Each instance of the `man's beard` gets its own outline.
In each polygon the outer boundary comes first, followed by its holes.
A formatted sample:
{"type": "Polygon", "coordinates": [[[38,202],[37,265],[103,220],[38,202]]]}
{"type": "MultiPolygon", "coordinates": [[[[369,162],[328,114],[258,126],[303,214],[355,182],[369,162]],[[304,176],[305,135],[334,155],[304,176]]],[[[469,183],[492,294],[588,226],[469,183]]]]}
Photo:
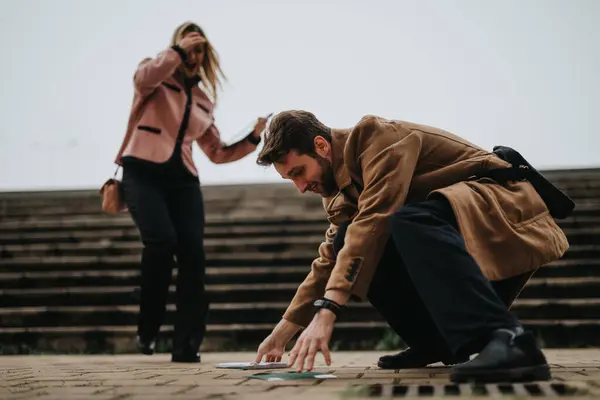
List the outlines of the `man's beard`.
{"type": "Polygon", "coordinates": [[[338,189],[337,184],[334,177],[333,168],[330,162],[326,158],[316,155],[316,159],[322,169],[321,181],[321,185],[323,189],[322,197],[327,197],[337,193],[338,189]]]}

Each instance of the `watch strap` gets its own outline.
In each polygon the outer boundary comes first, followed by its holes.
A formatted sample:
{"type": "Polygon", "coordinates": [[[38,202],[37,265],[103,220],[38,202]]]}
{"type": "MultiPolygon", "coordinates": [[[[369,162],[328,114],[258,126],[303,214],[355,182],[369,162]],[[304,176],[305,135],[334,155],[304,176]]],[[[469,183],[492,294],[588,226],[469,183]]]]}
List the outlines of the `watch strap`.
{"type": "Polygon", "coordinates": [[[324,308],[329,310],[331,311],[338,317],[343,307],[334,301],[329,299],[323,298],[319,298],[321,299],[316,300],[313,304],[317,310],[317,311],[324,308]]]}
{"type": "Polygon", "coordinates": [[[261,139],[260,135],[258,138],[257,138],[253,136],[253,131],[246,137],[246,141],[247,140],[254,145],[258,146],[259,143],[260,145],[261,139]]]}

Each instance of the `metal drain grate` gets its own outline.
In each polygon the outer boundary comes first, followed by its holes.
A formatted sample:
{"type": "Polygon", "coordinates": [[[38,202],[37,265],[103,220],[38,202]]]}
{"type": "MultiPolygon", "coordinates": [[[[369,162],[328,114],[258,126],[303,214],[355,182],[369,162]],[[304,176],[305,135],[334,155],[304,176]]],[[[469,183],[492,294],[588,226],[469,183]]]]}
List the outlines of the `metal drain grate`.
{"type": "Polygon", "coordinates": [[[531,383],[475,384],[450,384],[414,385],[391,384],[353,385],[345,394],[349,396],[362,397],[442,397],[484,397],[488,396],[496,398],[505,396],[510,397],[569,397],[585,395],[589,392],[583,385],[574,385],[563,383],[555,383],[545,382],[543,383],[531,383]]]}

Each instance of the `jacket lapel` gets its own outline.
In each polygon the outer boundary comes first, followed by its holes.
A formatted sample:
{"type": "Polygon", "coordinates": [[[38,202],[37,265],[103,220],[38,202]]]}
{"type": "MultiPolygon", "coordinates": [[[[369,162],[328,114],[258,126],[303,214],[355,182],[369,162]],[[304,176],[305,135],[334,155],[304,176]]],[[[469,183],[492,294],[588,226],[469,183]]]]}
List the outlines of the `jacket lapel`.
{"type": "Polygon", "coordinates": [[[344,154],[346,145],[348,138],[349,130],[342,130],[332,129],[332,165],[334,177],[337,185],[339,189],[338,193],[332,196],[326,207],[326,211],[329,217],[330,222],[335,223],[340,223],[341,221],[351,219],[355,214],[357,209],[358,189],[354,186],[350,171],[344,159],[344,154]]]}
{"type": "Polygon", "coordinates": [[[350,173],[346,164],[344,161],[344,151],[348,138],[349,130],[342,130],[332,129],[332,166],[335,180],[339,189],[342,190],[351,184],[351,178],[350,173]]]}

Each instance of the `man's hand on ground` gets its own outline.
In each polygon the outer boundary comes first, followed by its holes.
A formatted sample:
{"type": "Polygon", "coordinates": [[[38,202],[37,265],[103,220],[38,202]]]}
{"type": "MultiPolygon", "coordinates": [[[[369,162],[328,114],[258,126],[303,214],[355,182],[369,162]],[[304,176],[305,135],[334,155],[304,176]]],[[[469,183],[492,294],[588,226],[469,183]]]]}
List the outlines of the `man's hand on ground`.
{"type": "Polygon", "coordinates": [[[286,345],[291,339],[302,327],[283,319],[282,319],[274,329],[272,333],[261,343],[257,351],[257,355],[255,359],[255,363],[260,363],[264,357],[266,362],[280,362],[286,345]]]}
{"type": "Polygon", "coordinates": [[[290,354],[290,360],[288,364],[292,368],[297,360],[297,372],[302,372],[306,363],[306,371],[312,371],[316,355],[319,351],[323,353],[324,358],[327,365],[331,365],[331,358],[328,346],[330,341],[336,317],[334,313],[328,310],[324,309],[317,312],[309,325],[300,336],[290,354]]]}
{"type": "Polygon", "coordinates": [[[283,354],[285,350],[285,346],[287,342],[284,342],[272,333],[268,336],[264,340],[260,345],[258,349],[256,358],[254,363],[260,363],[264,357],[266,362],[280,362],[283,354]]]}

